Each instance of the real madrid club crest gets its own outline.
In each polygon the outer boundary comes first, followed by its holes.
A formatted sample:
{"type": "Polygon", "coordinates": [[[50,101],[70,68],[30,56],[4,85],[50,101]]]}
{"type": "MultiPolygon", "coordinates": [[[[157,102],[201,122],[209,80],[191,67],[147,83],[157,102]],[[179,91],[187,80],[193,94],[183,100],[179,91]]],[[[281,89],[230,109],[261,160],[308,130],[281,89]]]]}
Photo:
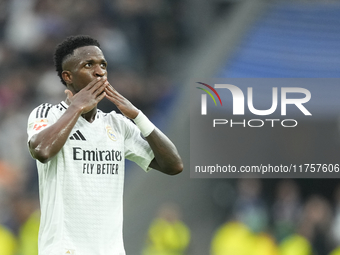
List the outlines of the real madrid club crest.
{"type": "Polygon", "coordinates": [[[112,130],[111,126],[107,125],[106,128],[108,136],[111,140],[115,141],[117,140],[117,136],[113,130],[112,130]]]}

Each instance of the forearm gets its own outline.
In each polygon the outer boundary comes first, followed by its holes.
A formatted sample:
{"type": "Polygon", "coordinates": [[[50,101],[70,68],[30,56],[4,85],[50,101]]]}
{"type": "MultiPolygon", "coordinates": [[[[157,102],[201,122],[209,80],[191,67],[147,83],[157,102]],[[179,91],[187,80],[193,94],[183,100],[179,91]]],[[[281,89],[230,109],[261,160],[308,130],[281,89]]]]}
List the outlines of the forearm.
{"type": "Polygon", "coordinates": [[[47,162],[60,151],[63,146],[67,140],[69,136],[72,129],[76,123],[81,114],[81,109],[73,106],[70,106],[57,122],[43,130],[37,134],[32,137],[29,142],[29,147],[31,155],[36,159],[43,163],[47,162]]]}
{"type": "Polygon", "coordinates": [[[166,136],[151,123],[145,115],[141,112],[133,105],[125,97],[120,94],[111,86],[105,87],[106,97],[117,106],[120,111],[128,118],[132,119],[136,124],[145,138],[148,142],[155,155],[155,159],[150,163],[150,167],[158,170],[164,173],[173,175],[181,172],[183,168],[183,164],[181,159],[174,144],[170,140],[167,136],[166,136]]]}
{"type": "Polygon", "coordinates": [[[150,167],[154,168],[162,172],[167,174],[174,175],[182,172],[183,168],[183,164],[181,159],[175,146],[168,137],[159,130],[160,129],[155,128],[146,138],[150,146],[153,151],[155,156],[155,161],[151,162],[150,167]]]}
{"type": "Polygon", "coordinates": [[[183,168],[182,160],[179,155],[175,146],[168,137],[155,127],[153,123],[140,111],[135,119],[133,119],[139,129],[148,142],[156,158],[151,162],[150,167],[158,170],[164,173],[173,175],[181,172],[183,168]]]}

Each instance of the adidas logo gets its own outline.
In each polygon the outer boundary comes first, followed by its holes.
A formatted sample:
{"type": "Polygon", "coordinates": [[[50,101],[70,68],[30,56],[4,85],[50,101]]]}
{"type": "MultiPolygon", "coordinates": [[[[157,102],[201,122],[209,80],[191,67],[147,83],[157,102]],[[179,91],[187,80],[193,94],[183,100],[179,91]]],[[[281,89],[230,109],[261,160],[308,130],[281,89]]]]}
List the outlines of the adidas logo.
{"type": "Polygon", "coordinates": [[[78,130],[74,133],[74,134],[69,137],[71,141],[72,140],[81,140],[86,141],[86,140],[82,133],[78,130]]]}

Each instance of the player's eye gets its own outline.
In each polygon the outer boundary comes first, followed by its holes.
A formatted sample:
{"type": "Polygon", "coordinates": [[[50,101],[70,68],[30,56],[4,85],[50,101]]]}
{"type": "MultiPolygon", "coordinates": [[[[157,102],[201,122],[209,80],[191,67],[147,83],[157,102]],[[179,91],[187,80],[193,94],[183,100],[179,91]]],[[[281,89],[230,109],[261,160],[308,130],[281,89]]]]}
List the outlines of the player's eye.
{"type": "Polygon", "coordinates": [[[107,64],[106,63],[102,63],[101,66],[102,68],[106,68],[107,66],[107,64]]]}
{"type": "Polygon", "coordinates": [[[85,67],[91,67],[93,65],[91,63],[87,63],[86,62],[85,67]]]}

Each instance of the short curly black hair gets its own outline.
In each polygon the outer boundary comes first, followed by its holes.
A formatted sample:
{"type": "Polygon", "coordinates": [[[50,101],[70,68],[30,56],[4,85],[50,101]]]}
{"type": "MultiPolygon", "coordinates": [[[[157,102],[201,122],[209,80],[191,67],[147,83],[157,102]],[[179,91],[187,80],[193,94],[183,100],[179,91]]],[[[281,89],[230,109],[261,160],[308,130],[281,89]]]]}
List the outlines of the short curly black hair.
{"type": "Polygon", "coordinates": [[[96,46],[100,48],[100,45],[98,41],[86,35],[76,35],[78,36],[73,36],[67,37],[64,41],[57,45],[54,55],[54,62],[57,73],[60,78],[62,83],[66,86],[67,85],[65,81],[63,80],[62,75],[63,70],[62,67],[63,62],[66,58],[68,55],[72,55],[75,49],[86,46],[96,46]]]}

